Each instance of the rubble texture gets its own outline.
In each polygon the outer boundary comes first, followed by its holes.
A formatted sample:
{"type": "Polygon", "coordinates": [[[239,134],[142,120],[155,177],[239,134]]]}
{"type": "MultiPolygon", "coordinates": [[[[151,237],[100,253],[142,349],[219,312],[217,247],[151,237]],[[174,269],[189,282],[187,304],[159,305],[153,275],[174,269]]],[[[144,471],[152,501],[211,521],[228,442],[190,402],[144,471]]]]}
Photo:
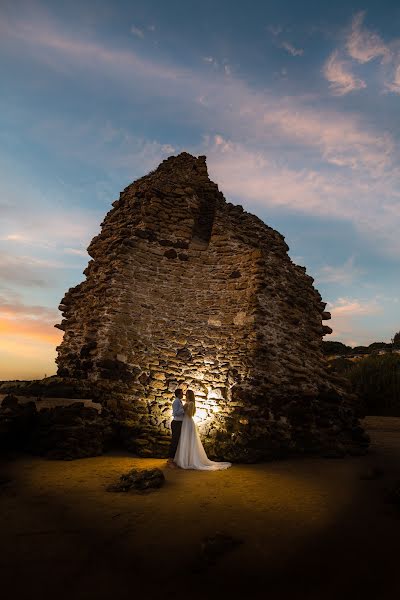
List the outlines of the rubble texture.
{"type": "Polygon", "coordinates": [[[100,401],[113,416],[125,446],[143,456],[165,456],[170,438],[171,399],[177,386],[188,386],[196,392],[199,430],[209,457],[229,460],[250,461],[311,452],[334,456],[365,451],[369,438],[359,426],[344,379],[328,372],[321,346],[322,337],[332,330],[321,322],[331,317],[305,268],[292,263],[283,236],[241,207],[227,202],[215,183],[209,180],[205,158],[184,153],[164,160],[156,170],[126,187],[105,217],[100,234],[94,237],[87,250],[92,258],[84,272],[87,280],[68,290],[59,307],[65,318],[55,326],[66,332],[58,350],[58,377],[87,382],[104,390],[100,401]]]}

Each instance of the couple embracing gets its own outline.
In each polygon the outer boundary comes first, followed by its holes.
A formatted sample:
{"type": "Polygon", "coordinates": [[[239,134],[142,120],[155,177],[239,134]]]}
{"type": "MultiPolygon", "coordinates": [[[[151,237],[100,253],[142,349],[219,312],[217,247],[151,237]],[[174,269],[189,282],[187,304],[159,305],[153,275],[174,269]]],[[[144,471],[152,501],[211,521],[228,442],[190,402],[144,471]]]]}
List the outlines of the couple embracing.
{"type": "Polygon", "coordinates": [[[179,388],[175,392],[175,398],[172,405],[173,417],[171,424],[172,435],[172,439],[169,453],[168,466],[172,468],[177,468],[203,470],[218,470],[230,468],[231,463],[227,462],[219,462],[211,461],[207,456],[203,446],[195,423],[193,419],[196,409],[194,392],[189,388],[186,392],[186,401],[183,405],[183,390],[179,388]]]}

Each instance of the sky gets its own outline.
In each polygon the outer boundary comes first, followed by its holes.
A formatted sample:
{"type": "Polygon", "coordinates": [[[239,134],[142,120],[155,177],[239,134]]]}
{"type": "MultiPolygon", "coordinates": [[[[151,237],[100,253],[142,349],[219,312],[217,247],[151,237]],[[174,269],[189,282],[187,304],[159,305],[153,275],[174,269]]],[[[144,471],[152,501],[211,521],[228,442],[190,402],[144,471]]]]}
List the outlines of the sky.
{"type": "Polygon", "coordinates": [[[390,340],[400,328],[399,304],[400,220],[400,5],[397,1],[253,0],[213,0],[47,1],[2,0],[0,7],[0,249],[0,379],[33,379],[56,373],[56,348],[63,334],[53,326],[63,318],[57,308],[66,291],[85,279],[83,272],[89,260],[86,249],[120,191],[168,157],[183,151],[206,155],[210,175],[230,202],[238,203],[284,235],[292,261],[306,268],[332,315],[332,334],[324,337],[354,346],[390,340]]]}

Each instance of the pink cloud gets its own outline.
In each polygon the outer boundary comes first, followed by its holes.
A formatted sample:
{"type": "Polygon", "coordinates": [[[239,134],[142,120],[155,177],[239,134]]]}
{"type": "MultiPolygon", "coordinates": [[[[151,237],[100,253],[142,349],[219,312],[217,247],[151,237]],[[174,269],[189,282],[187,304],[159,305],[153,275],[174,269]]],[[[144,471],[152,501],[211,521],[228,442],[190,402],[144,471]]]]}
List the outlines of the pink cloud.
{"type": "Polygon", "coordinates": [[[206,138],[201,151],[208,155],[209,172],[213,179],[219,182],[221,189],[226,195],[245,202],[248,207],[272,206],[296,213],[300,213],[352,222],[357,230],[380,242],[382,250],[400,254],[400,243],[398,237],[398,218],[394,214],[397,204],[398,192],[396,188],[400,178],[397,173],[390,179],[373,178],[370,173],[351,179],[347,173],[333,172],[329,173],[303,168],[296,169],[286,166],[277,160],[273,152],[258,152],[224,138],[220,134],[212,138],[206,138]]]}
{"type": "Polygon", "coordinates": [[[363,26],[365,15],[365,11],[360,11],[353,17],[351,32],[347,39],[346,46],[349,55],[354,59],[361,63],[365,63],[370,61],[377,57],[381,57],[386,60],[390,58],[391,52],[389,48],[382,40],[379,35],[369,30],[363,26]]]}
{"type": "Polygon", "coordinates": [[[302,56],[304,53],[304,49],[300,48],[296,48],[291,44],[288,42],[284,41],[281,45],[287,52],[293,56],[302,56]]]}
{"type": "Polygon", "coordinates": [[[333,331],[326,340],[335,338],[351,346],[360,345],[367,345],[377,340],[373,338],[369,329],[363,322],[363,317],[376,316],[383,313],[383,308],[378,302],[377,298],[365,301],[348,298],[338,298],[337,302],[327,304],[327,310],[331,313],[332,317],[329,324],[333,331]]]}
{"type": "Polygon", "coordinates": [[[339,59],[337,49],[330,56],[324,66],[323,71],[325,77],[329,82],[333,94],[341,96],[367,87],[363,80],[357,78],[351,73],[349,65],[346,61],[339,59]]]}
{"type": "Polygon", "coordinates": [[[347,259],[343,265],[336,266],[328,265],[324,265],[315,276],[317,281],[324,282],[335,283],[341,285],[348,285],[358,279],[365,271],[354,266],[355,257],[352,256],[347,259]]]}
{"type": "MultiPolygon", "coordinates": [[[[351,220],[360,231],[375,234],[393,249],[399,250],[393,221],[400,180],[400,169],[395,143],[390,133],[380,131],[354,114],[341,114],[329,108],[308,106],[309,97],[290,97],[276,98],[270,90],[256,91],[235,76],[224,78],[183,69],[142,58],[130,50],[109,48],[98,42],[79,39],[60,30],[43,19],[41,23],[3,25],[3,43],[17,40],[16,51],[25,44],[35,53],[38,49],[47,53],[53,49],[58,61],[97,72],[101,79],[119,77],[118,90],[126,94],[132,89],[151,88],[152,93],[174,98],[196,118],[200,119],[205,131],[214,131],[217,123],[221,134],[211,142],[189,148],[191,152],[204,151],[209,154],[210,169],[227,193],[253,201],[285,207],[310,214],[351,220]],[[290,154],[296,153],[296,163],[300,162],[303,155],[307,156],[306,166],[290,166],[290,154]],[[247,140],[246,144],[238,143],[234,139],[247,140]],[[196,113],[200,106],[200,118],[196,113]]],[[[114,168],[130,168],[135,165],[143,171],[155,167],[160,158],[179,150],[155,141],[140,140],[108,124],[88,123],[84,127],[50,121],[36,124],[36,134],[46,138],[62,152],[75,154],[78,159],[114,168]],[[111,152],[107,140],[113,144],[111,152]]],[[[39,214],[33,227],[35,239],[42,238],[56,244],[53,230],[66,247],[84,246],[97,232],[95,226],[101,219],[101,214],[69,217],[61,211],[56,215],[50,211],[48,221],[39,214]]],[[[6,230],[5,235],[32,235],[27,219],[26,226],[17,228],[15,219],[6,230]]],[[[177,104],[164,102],[163,107],[177,104]]]]}
{"type": "MultiPolygon", "coordinates": [[[[172,80],[183,74],[183,71],[178,71],[174,69],[140,57],[131,50],[117,49],[108,48],[93,41],[84,41],[78,37],[72,37],[61,31],[56,24],[47,19],[25,22],[21,21],[14,23],[1,19],[0,24],[0,33],[4,39],[18,40],[22,45],[28,45],[32,48],[50,50],[59,54],[60,58],[73,60],[77,64],[91,68],[100,68],[107,64],[110,69],[115,69],[126,76],[132,70],[137,73],[141,73],[148,78],[156,77],[157,79],[172,80]]],[[[38,57],[42,61],[44,56],[39,52],[38,57]]],[[[60,63],[56,61],[55,65],[60,63]]]]}

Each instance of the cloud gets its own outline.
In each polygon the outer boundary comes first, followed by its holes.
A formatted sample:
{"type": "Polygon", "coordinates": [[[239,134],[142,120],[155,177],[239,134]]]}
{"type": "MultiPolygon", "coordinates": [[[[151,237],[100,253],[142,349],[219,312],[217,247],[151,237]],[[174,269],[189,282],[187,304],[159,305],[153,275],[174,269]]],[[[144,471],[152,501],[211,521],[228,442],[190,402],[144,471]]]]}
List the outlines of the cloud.
{"type": "Polygon", "coordinates": [[[140,38],[143,39],[144,37],[144,31],[141,29],[133,25],[131,27],[131,31],[135,36],[140,38]]]}
{"type": "Polygon", "coordinates": [[[341,285],[347,285],[352,283],[365,273],[365,271],[354,266],[354,256],[352,256],[341,266],[323,265],[316,275],[316,279],[320,282],[334,283],[341,285]]]}
{"type": "Polygon", "coordinates": [[[351,30],[346,42],[347,53],[354,59],[361,63],[366,63],[378,57],[382,57],[383,60],[390,58],[391,52],[389,48],[381,39],[379,35],[363,27],[363,24],[365,16],[365,11],[359,11],[353,18],[351,30]]]}
{"type": "Polygon", "coordinates": [[[54,324],[60,321],[60,312],[52,308],[40,305],[29,305],[22,302],[20,293],[4,291],[0,293],[0,329],[1,333],[0,346],[0,355],[1,361],[0,378],[42,377],[45,372],[49,374],[55,372],[55,348],[61,341],[63,333],[54,327],[54,324]]]}
{"type": "Polygon", "coordinates": [[[11,254],[0,253],[0,279],[10,283],[12,282],[21,285],[32,287],[48,287],[50,283],[47,278],[43,278],[41,273],[37,271],[38,264],[32,259],[10,255],[11,254]]]}
{"type": "Polygon", "coordinates": [[[42,378],[45,374],[50,375],[56,373],[56,346],[60,344],[63,336],[62,332],[54,327],[54,324],[60,321],[60,313],[56,309],[46,306],[23,303],[21,295],[13,290],[3,288],[0,292],[0,379],[27,379],[42,378]]]}
{"type": "MultiPolygon", "coordinates": [[[[41,198],[35,203],[36,190],[32,187],[29,197],[24,195],[22,199],[8,194],[7,201],[0,205],[0,212],[2,216],[0,224],[0,241],[7,242],[8,247],[20,248],[29,247],[36,249],[53,250],[61,243],[72,246],[77,242],[89,242],[91,238],[97,231],[100,214],[95,213],[95,211],[78,207],[64,207],[54,204],[50,207],[47,201],[41,198]]],[[[2,194],[7,194],[8,190],[3,180],[1,187],[2,194]]]]}
{"type": "MultiPolygon", "coordinates": [[[[91,70],[97,68],[102,79],[108,76],[114,77],[119,73],[124,87],[130,89],[132,78],[125,77],[127,72],[142,78],[142,83],[151,86],[151,91],[163,98],[162,108],[172,106],[166,102],[166,94],[179,100],[178,108],[180,116],[183,108],[194,111],[193,99],[198,98],[199,104],[208,109],[202,113],[203,125],[214,126],[218,123],[231,131],[235,129],[240,137],[251,135],[261,137],[265,140],[271,139],[271,135],[285,137],[290,144],[294,142],[321,149],[324,159],[354,167],[362,163],[369,168],[382,164],[393,151],[393,143],[389,134],[375,131],[367,124],[362,124],[357,116],[340,114],[322,107],[312,109],[302,105],[300,98],[275,98],[267,89],[260,92],[254,91],[244,82],[236,78],[223,79],[184,70],[176,67],[147,60],[130,51],[111,49],[95,42],[74,39],[56,30],[46,29],[42,24],[28,27],[18,23],[14,28],[8,27],[5,32],[31,46],[56,50],[63,59],[74,60],[78,66],[89,65],[91,70]],[[170,79],[170,85],[166,88],[162,83],[170,79]]],[[[39,122],[36,127],[38,135],[56,138],[57,122],[54,131],[39,122]]],[[[123,132],[117,131],[116,136],[122,149],[126,154],[126,144],[123,140],[123,132]]],[[[83,137],[91,132],[81,127],[79,133],[83,137]]],[[[68,130],[72,124],[68,123],[63,132],[68,136],[68,130]]],[[[212,56],[204,57],[208,62],[216,62],[212,56]]],[[[97,135],[93,140],[93,150],[99,140],[97,135]]],[[[140,145],[134,137],[128,143],[140,145]]],[[[108,159],[113,160],[114,153],[108,152],[108,159]]],[[[91,124],[90,128],[93,132],[98,124],[91,124]]],[[[99,153],[92,152],[97,160],[99,153]]],[[[81,153],[79,143],[76,152],[81,153]]],[[[138,80],[133,88],[137,91],[138,80]]]]}
{"type": "Polygon", "coordinates": [[[0,251],[0,282],[32,288],[51,288],[63,275],[62,271],[69,269],[80,268],[82,266],[51,258],[40,258],[29,255],[23,255],[0,251]]]}
{"type": "Polygon", "coordinates": [[[350,29],[346,31],[344,40],[338,49],[334,50],[326,62],[323,69],[324,76],[330,83],[330,87],[335,95],[343,95],[366,87],[365,81],[356,77],[352,72],[354,65],[366,64],[380,57],[378,66],[380,73],[380,78],[384,80],[384,91],[389,92],[400,93],[400,57],[399,52],[400,38],[394,39],[386,44],[379,35],[364,26],[366,11],[360,11],[354,15],[350,29]],[[350,58],[351,62],[338,57],[344,53],[350,58]]]}
{"type": "Polygon", "coordinates": [[[390,91],[395,93],[400,94],[400,64],[395,67],[392,80],[390,82],[386,82],[385,85],[386,89],[390,91]]]}
{"type": "Polygon", "coordinates": [[[91,71],[101,69],[106,66],[115,73],[126,75],[132,69],[139,75],[145,76],[148,80],[155,76],[158,80],[174,80],[183,70],[177,70],[140,57],[131,50],[109,48],[104,45],[85,39],[80,39],[77,35],[71,36],[60,30],[55,23],[45,19],[27,22],[19,21],[15,23],[2,18],[0,22],[0,33],[3,43],[12,40],[18,40],[21,45],[19,50],[26,46],[31,48],[31,56],[64,73],[72,65],[87,68],[91,71]],[[50,49],[54,54],[49,57],[50,49]]]}
{"type": "Polygon", "coordinates": [[[342,316],[344,315],[354,317],[375,314],[383,311],[382,307],[377,302],[375,298],[369,301],[362,301],[355,299],[351,299],[344,297],[339,297],[335,303],[329,303],[329,311],[336,316],[342,316]]]}
{"type": "Polygon", "coordinates": [[[371,336],[371,331],[364,325],[363,318],[371,316],[376,316],[383,313],[383,309],[376,297],[369,300],[361,300],[352,298],[340,297],[333,303],[328,302],[326,309],[331,313],[332,317],[328,324],[333,330],[328,339],[337,338],[344,343],[351,346],[360,345],[367,345],[375,340],[371,336]]]}
{"type": "MultiPolygon", "coordinates": [[[[400,243],[397,232],[400,212],[397,187],[399,180],[398,172],[393,176],[392,180],[375,178],[367,171],[358,174],[353,179],[349,178],[348,171],[343,172],[314,170],[310,168],[295,168],[284,165],[274,152],[256,151],[227,139],[219,134],[212,138],[205,138],[201,152],[208,155],[209,172],[212,178],[218,182],[224,194],[240,201],[246,200],[246,204],[258,212],[263,208],[272,207],[296,214],[304,214],[325,219],[350,221],[358,232],[375,240],[376,248],[400,256],[400,243]]],[[[351,273],[352,265],[351,261],[343,267],[351,273]]],[[[329,272],[325,271],[325,277],[329,276],[329,272]]]]}
{"type": "MultiPolygon", "coordinates": [[[[275,97],[271,90],[255,90],[236,76],[221,77],[215,72],[198,72],[142,58],[132,51],[109,48],[100,42],[76,39],[43,22],[39,24],[7,26],[1,43],[12,40],[16,51],[41,49],[39,59],[53,49],[59,61],[99,76],[103,83],[107,78],[118,79],[117,92],[126,97],[132,90],[154,100],[159,96],[158,116],[191,120],[208,132],[218,131],[224,143],[218,144],[211,133],[208,138],[209,143],[192,144],[190,148],[176,148],[158,141],[141,139],[110,123],[100,123],[94,119],[82,125],[52,119],[40,120],[30,128],[29,134],[83,164],[101,166],[110,170],[122,170],[133,178],[153,168],[167,155],[184,149],[194,152],[209,153],[210,170],[223,185],[225,191],[240,200],[246,198],[251,202],[285,207],[314,216],[333,217],[351,221],[358,230],[381,241],[389,251],[399,251],[399,244],[396,240],[394,219],[398,214],[400,168],[396,143],[391,133],[381,130],[354,113],[342,113],[318,104],[307,106],[308,97],[275,97]]],[[[102,215],[102,211],[71,215],[71,209],[61,211],[55,216],[49,205],[48,220],[41,214],[34,223],[35,240],[41,232],[43,240],[56,244],[56,237],[63,240],[63,248],[81,247],[88,244],[102,215]]],[[[14,205],[10,209],[7,229],[2,223],[4,235],[31,235],[30,221],[35,219],[35,208],[40,202],[34,203],[26,222],[24,227],[17,227],[17,214],[14,205]]],[[[116,179],[108,184],[110,191],[118,183],[116,179]]],[[[210,56],[206,62],[216,60],[210,56]]]]}
{"type": "Polygon", "coordinates": [[[0,313],[1,317],[10,320],[22,318],[29,319],[39,319],[40,322],[55,324],[60,317],[59,311],[53,308],[40,305],[28,305],[23,303],[21,294],[15,294],[11,296],[3,291],[4,292],[0,292],[0,313]]]}
{"type": "Polygon", "coordinates": [[[267,27],[267,31],[273,35],[275,37],[277,37],[281,32],[282,34],[283,29],[281,26],[277,25],[278,26],[270,25],[267,27]]]}
{"type": "Polygon", "coordinates": [[[82,256],[87,257],[89,256],[86,250],[85,250],[78,248],[64,248],[64,253],[69,254],[82,256]]]}
{"type": "Polygon", "coordinates": [[[304,50],[300,48],[301,49],[297,49],[292,45],[288,42],[284,41],[283,43],[282,41],[281,47],[285,49],[287,52],[293,56],[301,56],[304,54],[304,50]]]}
{"type": "Polygon", "coordinates": [[[366,88],[366,85],[364,81],[355,77],[350,71],[348,62],[338,59],[338,50],[335,50],[327,60],[324,66],[323,71],[325,78],[329,81],[330,87],[334,95],[342,96],[354,91],[366,88]]]}

